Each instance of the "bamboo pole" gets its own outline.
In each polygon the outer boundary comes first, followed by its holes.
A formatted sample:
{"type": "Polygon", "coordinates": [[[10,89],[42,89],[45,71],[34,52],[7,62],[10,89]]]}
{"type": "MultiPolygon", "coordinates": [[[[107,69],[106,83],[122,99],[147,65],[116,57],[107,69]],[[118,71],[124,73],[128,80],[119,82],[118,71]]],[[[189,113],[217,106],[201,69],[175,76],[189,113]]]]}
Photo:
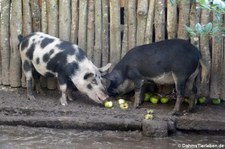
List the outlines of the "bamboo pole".
{"type": "Polygon", "coordinates": [[[153,21],[154,17],[155,5],[155,0],[150,0],[149,3],[148,13],[146,26],[145,33],[145,41],[146,45],[148,43],[152,43],[153,39],[153,25],[154,19],[153,21]]]}
{"type": "Polygon", "coordinates": [[[155,11],[155,15],[154,19],[155,23],[155,41],[157,41],[164,40],[165,38],[165,1],[163,0],[158,0],[157,2],[156,0],[155,11]]]}
{"type": "Polygon", "coordinates": [[[109,15],[109,1],[107,0],[102,0],[102,64],[103,66],[107,64],[109,61],[109,28],[108,30],[109,26],[109,17],[108,19],[109,15]]]}
{"type": "Polygon", "coordinates": [[[137,33],[136,37],[137,35],[136,40],[137,38],[136,42],[137,46],[140,45],[142,45],[144,42],[144,38],[146,25],[146,21],[148,10],[148,0],[139,0],[137,6],[137,33]]]}
{"type": "Polygon", "coordinates": [[[11,87],[20,87],[21,85],[21,65],[20,54],[18,48],[18,44],[19,42],[17,36],[22,33],[22,1],[20,0],[15,0],[17,1],[12,1],[11,13],[10,26],[10,45],[11,49],[10,58],[10,83],[11,87]]]}
{"type": "Polygon", "coordinates": [[[136,21],[137,23],[136,18],[136,8],[137,4],[136,0],[128,0],[128,17],[127,15],[128,19],[128,42],[129,40],[128,45],[128,49],[130,49],[136,46],[136,21]]]}
{"type": "Polygon", "coordinates": [[[71,25],[71,21],[70,0],[59,0],[59,37],[64,40],[69,41],[70,41],[70,35],[71,25]]]}
{"type": "Polygon", "coordinates": [[[167,1],[167,29],[168,39],[172,39],[176,37],[177,29],[177,5],[176,0],[174,0],[174,4],[173,5],[169,2],[171,1],[167,1]]]}
{"type": "Polygon", "coordinates": [[[98,67],[100,67],[101,63],[101,59],[102,45],[102,4],[101,0],[96,0],[95,3],[95,42],[93,54],[93,60],[94,64],[98,67]]]}
{"type": "Polygon", "coordinates": [[[2,0],[1,3],[1,38],[1,63],[2,73],[1,71],[2,76],[2,80],[1,80],[3,85],[9,85],[10,83],[9,79],[10,55],[10,42],[9,44],[10,37],[9,33],[10,11],[10,1],[8,0],[2,0]]]}
{"type": "Polygon", "coordinates": [[[79,22],[78,37],[78,43],[79,47],[83,49],[85,52],[87,49],[87,27],[86,29],[87,23],[87,7],[88,1],[86,0],[80,0],[79,3],[79,22]]]}
{"type": "Polygon", "coordinates": [[[72,42],[77,44],[78,42],[78,27],[79,17],[78,4],[78,0],[72,0],[71,3],[71,33],[70,37],[71,41],[72,42]]]}
{"type": "Polygon", "coordinates": [[[116,0],[110,0],[110,60],[113,66],[120,60],[121,54],[121,34],[120,17],[120,1],[116,0]]]}

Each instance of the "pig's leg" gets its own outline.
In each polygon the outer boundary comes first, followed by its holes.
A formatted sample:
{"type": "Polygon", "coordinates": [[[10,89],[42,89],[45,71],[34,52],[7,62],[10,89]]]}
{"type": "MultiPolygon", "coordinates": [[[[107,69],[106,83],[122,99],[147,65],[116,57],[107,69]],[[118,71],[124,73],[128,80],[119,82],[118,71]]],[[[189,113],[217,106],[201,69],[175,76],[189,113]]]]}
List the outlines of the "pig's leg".
{"type": "Polygon", "coordinates": [[[35,98],[33,94],[32,85],[32,71],[33,65],[27,60],[26,60],[22,62],[23,68],[24,73],[26,77],[27,87],[27,98],[31,100],[35,100],[35,98]]]}
{"type": "Polygon", "coordinates": [[[32,72],[34,80],[36,92],[42,94],[40,95],[45,95],[45,94],[41,87],[40,80],[41,75],[33,68],[33,72],[32,72]]]}
{"type": "Polygon", "coordinates": [[[183,78],[179,78],[181,79],[175,79],[175,84],[177,95],[177,97],[174,109],[172,113],[173,115],[177,115],[179,114],[181,105],[184,99],[185,85],[185,80],[187,79],[183,78]]]}
{"type": "Polygon", "coordinates": [[[190,98],[189,102],[189,106],[188,111],[191,112],[195,106],[195,99],[196,101],[195,97],[197,96],[195,96],[197,92],[197,88],[195,84],[195,78],[192,78],[188,80],[186,86],[186,90],[188,94],[188,95],[190,98]]]}
{"type": "Polygon", "coordinates": [[[67,89],[67,81],[65,76],[60,74],[58,76],[59,89],[60,88],[62,95],[60,99],[60,103],[64,106],[68,105],[67,101],[67,97],[66,93],[67,89]]]}

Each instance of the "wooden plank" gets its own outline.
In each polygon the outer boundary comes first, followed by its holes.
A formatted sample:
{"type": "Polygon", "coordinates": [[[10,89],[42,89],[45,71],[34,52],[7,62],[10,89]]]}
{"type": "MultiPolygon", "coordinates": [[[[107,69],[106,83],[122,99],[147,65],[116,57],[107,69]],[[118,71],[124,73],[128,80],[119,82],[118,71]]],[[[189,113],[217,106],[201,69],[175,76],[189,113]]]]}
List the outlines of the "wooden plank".
{"type": "MultiPolygon", "coordinates": [[[[222,87],[220,89],[221,95],[220,96],[223,101],[225,101],[225,95],[224,88],[223,88],[225,85],[225,69],[223,68],[222,71],[221,76],[222,74],[222,81],[221,85],[222,87]]],[[[225,48],[225,38],[223,38],[223,56],[222,67],[223,67],[225,66],[225,50],[224,52],[225,48]]],[[[223,17],[223,21],[225,21],[225,14],[223,17]]]]}
{"type": "MultiPolygon", "coordinates": [[[[58,0],[48,0],[47,2],[48,18],[48,34],[52,35],[53,36],[58,37],[58,25],[59,27],[58,22],[58,0]]],[[[56,79],[54,78],[48,78],[47,81],[47,85],[48,89],[56,89],[56,79]]]]}
{"type": "Polygon", "coordinates": [[[180,1],[179,4],[179,17],[178,30],[177,34],[178,38],[184,39],[188,39],[188,35],[186,31],[185,30],[184,24],[185,25],[189,26],[189,21],[190,5],[190,1],[180,1]]]}
{"type": "Polygon", "coordinates": [[[176,0],[174,0],[174,2],[173,6],[169,0],[167,2],[167,31],[168,39],[172,39],[176,37],[177,29],[177,5],[176,0]]]}
{"type": "Polygon", "coordinates": [[[79,47],[83,49],[85,52],[87,49],[87,27],[86,29],[87,25],[87,7],[88,1],[86,0],[80,0],[79,3],[79,22],[78,37],[78,43],[79,47]]]}
{"type": "Polygon", "coordinates": [[[128,42],[129,40],[128,45],[128,49],[130,49],[136,46],[136,21],[137,23],[136,18],[136,8],[137,4],[136,0],[128,0],[128,17],[127,15],[128,19],[128,42]]]}
{"type": "Polygon", "coordinates": [[[101,0],[95,0],[95,42],[93,54],[93,60],[94,64],[98,67],[100,67],[101,63],[101,59],[102,47],[102,4],[101,0]]]}
{"type": "Polygon", "coordinates": [[[42,32],[47,33],[48,29],[47,23],[48,24],[47,9],[47,4],[46,0],[42,0],[41,3],[42,1],[41,7],[42,5],[41,12],[41,30],[42,32]]]}
{"type": "MultiPolygon", "coordinates": [[[[210,75],[211,67],[211,55],[210,42],[209,44],[210,40],[210,37],[208,36],[203,35],[201,36],[200,37],[200,50],[202,55],[203,61],[207,68],[209,72],[209,76],[210,75]]],[[[200,18],[202,26],[204,24],[206,24],[210,22],[210,12],[207,10],[202,10],[200,18]]],[[[204,96],[208,97],[210,92],[209,89],[209,83],[204,83],[200,86],[201,88],[200,93],[203,97],[204,96]]]]}
{"type": "Polygon", "coordinates": [[[72,0],[71,3],[71,36],[70,34],[71,38],[70,36],[71,42],[72,42],[77,44],[78,42],[78,27],[79,17],[78,12],[79,14],[78,5],[78,0],[72,0]]]}
{"type": "Polygon", "coordinates": [[[12,1],[11,11],[10,28],[10,45],[11,49],[10,54],[10,86],[13,87],[20,87],[21,83],[21,65],[20,54],[18,48],[19,41],[18,40],[18,35],[22,33],[22,1],[20,0],[12,1]]]}
{"type": "Polygon", "coordinates": [[[89,0],[88,3],[88,16],[87,31],[87,55],[90,60],[93,60],[94,49],[95,33],[95,0],[89,0]]]}
{"type": "Polygon", "coordinates": [[[146,23],[148,10],[148,0],[138,0],[137,7],[137,32],[136,43],[137,47],[138,45],[142,45],[144,42],[146,23]]]}
{"type": "Polygon", "coordinates": [[[59,37],[62,39],[66,41],[70,41],[70,37],[71,23],[71,19],[70,0],[59,0],[59,37]]]}
{"type": "Polygon", "coordinates": [[[30,0],[31,11],[32,21],[32,30],[35,32],[40,31],[41,27],[41,22],[40,24],[41,20],[41,12],[39,6],[39,4],[37,0],[30,0]]]}
{"type": "Polygon", "coordinates": [[[150,0],[149,3],[148,13],[146,26],[145,33],[145,41],[146,45],[148,43],[152,43],[153,39],[153,25],[154,19],[153,21],[154,17],[155,4],[155,0],[150,0]]]}
{"type": "Polygon", "coordinates": [[[109,20],[109,1],[107,0],[102,0],[102,65],[105,66],[109,61],[109,22],[108,24],[109,20]]]}
{"type": "Polygon", "coordinates": [[[123,1],[124,5],[124,17],[123,15],[124,22],[123,29],[122,34],[123,32],[122,36],[123,35],[122,41],[122,45],[121,56],[122,57],[127,53],[128,49],[128,8],[129,10],[128,5],[128,0],[124,1],[126,0],[123,1]]]}
{"type": "MultiPolygon", "coordinates": [[[[196,9],[196,3],[194,2],[191,3],[190,16],[190,26],[191,28],[195,28],[196,23],[199,23],[200,21],[200,10],[198,9],[196,9]]],[[[197,47],[198,49],[200,46],[199,36],[194,36],[196,37],[191,37],[191,43],[197,47]]]]}
{"type": "Polygon", "coordinates": [[[9,77],[10,58],[10,42],[9,44],[10,37],[9,32],[10,14],[10,1],[8,0],[2,0],[1,3],[1,38],[1,59],[2,77],[2,84],[4,85],[8,85],[10,84],[9,77]]]}
{"type": "Polygon", "coordinates": [[[157,41],[164,40],[165,38],[165,0],[157,0],[155,4],[155,15],[154,19],[155,23],[155,41],[157,41]]]}
{"type": "Polygon", "coordinates": [[[112,68],[120,59],[121,55],[121,34],[120,17],[120,1],[116,0],[110,0],[110,60],[112,64],[112,68]]]}

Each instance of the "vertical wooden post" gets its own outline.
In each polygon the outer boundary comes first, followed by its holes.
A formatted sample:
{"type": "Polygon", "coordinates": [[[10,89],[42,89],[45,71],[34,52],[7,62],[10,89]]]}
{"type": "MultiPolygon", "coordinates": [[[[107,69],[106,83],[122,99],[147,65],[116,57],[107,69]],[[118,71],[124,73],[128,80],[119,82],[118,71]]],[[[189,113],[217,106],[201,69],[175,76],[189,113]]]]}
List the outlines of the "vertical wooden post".
{"type": "Polygon", "coordinates": [[[149,3],[148,13],[146,26],[145,33],[145,41],[146,45],[148,43],[152,43],[153,39],[153,26],[154,18],[155,4],[155,0],[150,0],[149,3]]]}
{"type": "MultiPolygon", "coordinates": [[[[58,37],[58,0],[49,0],[47,1],[48,17],[48,34],[52,35],[53,36],[58,37]]],[[[54,78],[48,78],[47,81],[47,85],[48,89],[55,89],[56,87],[56,79],[54,78]]]]}
{"type": "Polygon", "coordinates": [[[1,66],[2,70],[1,75],[2,73],[2,80],[1,80],[3,85],[9,85],[10,83],[9,78],[10,56],[10,42],[9,44],[10,36],[9,31],[10,13],[10,1],[8,0],[2,0],[1,3],[1,66]]]}
{"type": "Polygon", "coordinates": [[[101,56],[102,50],[102,4],[101,0],[95,0],[95,42],[93,56],[93,61],[94,63],[98,68],[101,64],[101,58],[102,54],[101,56]]]}
{"type": "Polygon", "coordinates": [[[87,27],[86,29],[87,25],[87,9],[88,1],[86,0],[80,0],[79,3],[79,22],[78,37],[78,44],[80,48],[82,48],[85,52],[87,49],[87,27]]]}
{"type": "Polygon", "coordinates": [[[128,45],[128,49],[130,49],[136,46],[136,21],[137,23],[136,18],[136,11],[137,1],[135,0],[128,0],[128,17],[127,15],[128,19],[128,42],[129,40],[128,45]]]}
{"type": "MultiPolygon", "coordinates": [[[[198,9],[196,9],[196,3],[194,2],[191,3],[190,16],[190,26],[191,28],[195,28],[196,23],[200,22],[200,18],[199,20],[200,14],[200,10],[198,9]]],[[[197,47],[198,49],[200,45],[199,37],[191,37],[191,43],[197,47]]]]}
{"type": "Polygon", "coordinates": [[[21,65],[20,54],[18,48],[18,44],[19,42],[17,36],[22,33],[22,1],[20,0],[12,1],[10,27],[10,44],[11,48],[10,59],[10,83],[11,87],[19,87],[21,84],[21,65]]]}
{"type": "Polygon", "coordinates": [[[122,34],[123,32],[122,36],[123,34],[122,44],[121,57],[122,57],[127,53],[128,49],[128,8],[129,10],[128,5],[128,0],[124,0],[126,1],[120,1],[125,3],[123,4],[124,8],[124,17],[123,15],[124,22],[123,29],[122,34]]]}
{"type": "Polygon", "coordinates": [[[41,25],[41,14],[38,1],[36,0],[30,0],[31,8],[32,16],[31,14],[32,18],[32,27],[34,32],[40,31],[41,25]]]}
{"type": "Polygon", "coordinates": [[[179,6],[179,17],[178,32],[178,38],[184,39],[188,39],[188,35],[186,31],[185,30],[184,24],[185,25],[189,26],[189,19],[190,5],[190,1],[182,1],[184,0],[180,1],[179,6]]]}
{"type": "Polygon", "coordinates": [[[42,0],[41,3],[42,1],[41,7],[42,5],[41,10],[41,30],[42,32],[47,33],[48,29],[47,23],[48,25],[48,21],[47,18],[48,20],[47,13],[47,4],[46,0],[42,0]]]}
{"type": "Polygon", "coordinates": [[[110,0],[110,60],[113,66],[120,60],[121,54],[121,34],[120,17],[120,1],[118,0],[110,0]]]}
{"type": "Polygon", "coordinates": [[[72,0],[71,3],[71,34],[70,36],[71,42],[76,43],[77,43],[78,37],[78,27],[79,17],[78,12],[79,14],[78,7],[79,7],[78,4],[78,0],[72,0]]]}
{"type": "Polygon", "coordinates": [[[71,25],[71,21],[70,0],[59,0],[59,37],[62,39],[66,41],[70,41],[70,37],[71,25]]]}
{"type": "Polygon", "coordinates": [[[155,25],[155,41],[157,41],[164,40],[165,38],[165,0],[158,0],[156,1],[155,10],[155,19],[154,17],[155,25]]]}
{"type": "Polygon", "coordinates": [[[107,0],[102,0],[102,64],[103,66],[107,64],[109,61],[109,17],[108,19],[109,15],[109,1],[107,0]]]}
{"type": "Polygon", "coordinates": [[[174,0],[174,4],[173,5],[169,2],[171,1],[167,1],[167,29],[168,39],[172,39],[176,37],[177,29],[177,5],[176,0],[174,0]]]}
{"type": "Polygon", "coordinates": [[[136,42],[137,46],[140,45],[142,45],[144,42],[144,38],[146,25],[146,21],[148,10],[148,0],[139,0],[137,6],[138,6],[137,9],[137,33],[136,37],[137,35],[136,40],[137,38],[136,42]]]}

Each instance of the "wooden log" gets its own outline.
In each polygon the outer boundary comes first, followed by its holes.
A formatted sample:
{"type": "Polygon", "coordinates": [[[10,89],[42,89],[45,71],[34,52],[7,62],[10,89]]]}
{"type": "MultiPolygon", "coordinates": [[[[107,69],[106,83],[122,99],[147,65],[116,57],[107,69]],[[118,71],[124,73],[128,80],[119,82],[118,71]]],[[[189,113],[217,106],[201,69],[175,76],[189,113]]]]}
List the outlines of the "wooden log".
{"type": "Polygon", "coordinates": [[[95,0],[95,42],[93,54],[93,60],[94,64],[98,67],[100,67],[101,63],[101,58],[102,54],[101,56],[102,50],[102,4],[101,0],[95,0]]]}
{"type": "Polygon", "coordinates": [[[165,38],[165,0],[157,0],[155,6],[155,18],[154,16],[155,24],[155,41],[157,41],[164,40],[165,38]]]}
{"type": "Polygon", "coordinates": [[[88,16],[87,31],[87,55],[90,60],[93,60],[94,49],[95,33],[95,27],[94,29],[95,25],[95,1],[93,0],[89,0],[88,3],[88,16]]]}
{"type": "Polygon", "coordinates": [[[11,48],[10,59],[10,86],[13,87],[20,87],[21,83],[21,65],[20,54],[18,48],[18,43],[19,43],[18,39],[18,35],[22,33],[22,1],[20,0],[12,1],[11,11],[10,28],[10,44],[11,48]]]}
{"type": "Polygon", "coordinates": [[[112,64],[112,67],[120,60],[121,56],[121,33],[120,16],[120,1],[116,0],[110,0],[110,60],[112,64]]]}
{"type": "Polygon", "coordinates": [[[32,27],[34,32],[40,31],[41,27],[41,22],[40,24],[41,20],[41,12],[39,6],[39,4],[37,0],[30,0],[32,19],[32,27]]]}
{"type": "Polygon", "coordinates": [[[47,4],[46,0],[42,0],[41,3],[42,1],[41,7],[42,5],[41,10],[41,31],[45,33],[47,33],[48,29],[47,23],[48,24],[47,9],[47,4]]]}
{"type": "MultiPolygon", "coordinates": [[[[210,43],[210,37],[208,36],[203,35],[201,36],[200,37],[200,49],[204,63],[206,66],[209,72],[209,76],[210,75],[211,67],[211,52],[210,52],[211,50],[209,44],[210,46],[209,41],[210,43]]],[[[210,12],[207,10],[202,10],[201,15],[201,23],[202,25],[206,24],[210,22],[210,12]]],[[[209,83],[204,83],[200,86],[201,88],[200,93],[203,97],[204,96],[208,97],[210,92],[209,89],[209,83]]]]}
{"type": "Polygon", "coordinates": [[[59,0],[59,37],[62,39],[66,41],[70,41],[70,37],[71,23],[71,19],[70,0],[59,0]]]}
{"type": "MultiPolygon", "coordinates": [[[[194,2],[191,3],[190,16],[190,26],[191,28],[195,28],[196,23],[200,22],[200,10],[198,9],[196,9],[196,3],[194,2]]],[[[191,37],[191,43],[197,47],[198,49],[200,46],[199,36],[194,36],[196,37],[191,37]]]]}
{"type": "Polygon", "coordinates": [[[102,0],[102,16],[103,14],[102,19],[102,64],[103,66],[107,64],[109,61],[109,28],[108,30],[109,26],[109,1],[107,0],[102,0]]]}
{"type": "Polygon", "coordinates": [[[146,26],[145,33],[145,42],[146,44],[151,43],[152,43],[153,39],[153,25],[154,19],[153,21],[154,17],[155,5],[155,0],[150,0],[149,3],[148,13],[146,26]]]}
{"type": "MultiPolygon", "coordinates": [[[[210,97],[213,98],[220,98],[221,93],[220,90],[225,87],[221,86],[222,79],[221,75],[222,71],[221,72],[222,66],[221,68],[222,62],[222,58],[223,54],[222,49],[222,38],[220,34],[221,33],[217,33],[217,35],[213,36],[212,41],[212,63],[211,72],[210,89],[210,97]]],[[[213,21],[217,22],[216,21],[216,17],[214,12],[213,17],[213,21]]]]}
{"type": "MultiPolygon", "coordinates": [[[[58,37],[58,0],[48,0],[47,2],[48,18],[48,34],[49,34],[53,36],[58,37]]],[[[56,87],[56,79],[54,78],[48,78],[47,81],[47,85],[48,89],[55,89],[56,87]]]]}
{"type": "Polygon", "coordinates": [[[188,35],[186,31],[185,32],[185,28],[184,24],[185,25],[189,26],[189,21],[190,5],[190,1],[183,1],[183,0],[179,2],[179,17],[178,30],[177,34],[178,38],[184,39],[188,39],[188,35]]]}
{"type": "Polygon", "coordinates": [[[136,8],[137,4],[136,0],[128,0],[128,17],[127,15],[128,19],[128,42],[129,40],[128,45],[128,49],[130,49],[136,46],[136,21],[137,23],[136,18],[136,8]]]}
{"type": "Polygon", "coordinates": [[[174,0],[174,4],[172,5],[170,1],[167,1],[167,31],[168,39],[172,39],[176,37],[177,29],[177,5],[176,0],[174,0]]]}
{"type": "Polygon", "coordinates": [[[10,42],[9,44],[10,36],[9,32],[10,14],[10,1],[8,0],[2,0],[1,3],[1,38],[1,60],[2,76],[2,80],[1,80],[3,85],[10,85],[9,76],[10,58],[10,42]]]}
{"type": "Polygon", "coordinates": [[[122,33],[123,37],[122,40],[122,44],[121,57],[122,57],[127,53],[128,49],[128,8],[129,10],[128,5],[128,0],[124,1],[126,0],[122,1],[121,0],[121,5],[124,6],[124,17],[123,15],[124,23],[122,33]]]}
{"type": "Polygon", "coordinates": [[[77,44],[78,42],[78,26],[79,18],[78,11],[79,13],[78,8],[78,0],[72,0],[71,3],[71,36],[70,34],[71,38],[70,36],[71,42],[72,42],[77,44]]]}
{"type": "Polygon", "coordinates": [[[139,0],[137,6],[137,30],[136,45],[139,46],[137,45],[142,45],[144,42],[144,38],[146,25],[146,21],[148,10],[148,0],[139,0]]]}
{"type": "Polygon", "coordinates": [[[87,49],[87,27],[86,29],[87,25],[87,7],[88,1],[86,0],[80,0],[79,3],[79,22],[78,37],[78,43],[79,47],[83,49],[85,52],[87,49]]]}
{"type": "MultiPolygon", "coordinates": [[[[225,95],[224,88],[223,88],[225,85],[225,69],[222,69],[222,74],[221,72],[222,77],[222,81],[221,86],[223,87],[220,88],[221,96],[220,95],[221,99],[225,100],[225,95]]],[[[225,38],[223,38],[223,56],[222,67],[224,67],[225,65],[225,51],[224,53],[225,47],[225,38]]],[[[225,14],[223,17],[223,22],[225,19],[225,14]]]]}

